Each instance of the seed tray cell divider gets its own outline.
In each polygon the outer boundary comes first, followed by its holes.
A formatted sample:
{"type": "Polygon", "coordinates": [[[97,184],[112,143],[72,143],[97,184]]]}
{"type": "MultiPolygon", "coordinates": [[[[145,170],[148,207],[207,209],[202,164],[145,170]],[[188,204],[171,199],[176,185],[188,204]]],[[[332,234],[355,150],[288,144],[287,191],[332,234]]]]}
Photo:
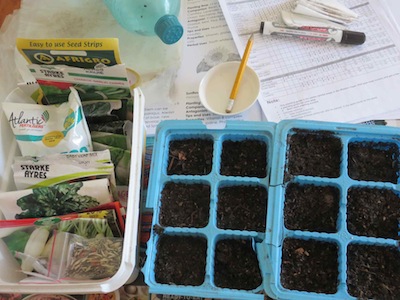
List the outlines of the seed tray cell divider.
{"type": "MultiPolygon", "coordinates": [[[[354,286],[354,282],[366,282],[363,278],[356,277],[363,271],[357,270],[357,254],[365,255],[374,263],[378,265],[374,257],[395,257],[387,265],[400,260],[399,242],[397,218],[394,231],[389,225],[380,231],[368,224],[373,223],[376,213],[381,217],[393,218],[391,205],[400,212],[399,156],[400,140],[399,129],[393,127],[296,120],[286,120],[279,123],[228,121],[224,129],[209,129],[201,121],[162,121],[157,129],[154,145],[147,200],[147,206],[153,208],[153,226],[147,249],[147,258],[143,271],[151,292],[155,293],[227,299],[263,299],[264,292],[274,299],[356,299],[362,297],[373,298],[379,282],[367,282],[372,287],[370,292],[367,286],[354,286]],[[159,239],[166,235],[200,237],[207,241],[204,276],[200,285],[156,282],[156,269],[159,239]],[[171,182],[180,185],[204,184],[209,187],[208,221],[205,226],[178,225],[164,226],[160,221],[165,213],[163,204],[166,200],[163,189],[171,182]],[[238,287],[220,287],[215,282],[221,280],[216,261],[222,261],[245,244],[256,253],[261,275],[261,283],[249,289],[238,287]],[[209,146],[203,146],[198,158],[207,165],[211,160],[211,169],[202,174],[190,173],[168,174],[167,170],[170,166],[169,151],[175,141],[185,141],[189,139],[206,139],[212,141],[212,156],[209,161],[201,156],[209,150],[209,146]],[[231,215],[229,207],[223,207],[236,200],[225,201],[224,195],[251,195],[252,200],[266,191],[267,199],[265,218],[265,230],[236,228],[235,217],[250,215],[249,219],[261,210],[255,201],[250,213],[245,205],[231,215]],[[237,159],[244,158],[237,165],[224,161],[228,144],[234,148],[244,146],[250,149],[250,154],[242,153],[237,159]],[[264,151],[258,146],[266,144],[266,161],[257,164],[262,167],[255,173],[246,169],[253,159],[252,155],[264,151]],[[383,204],[373,212],[368,205],[369,198],[380,199],[383,204]],[[358,224],[358,211],[364,204],[365,223],[358,224]],[[296,272],[306,279],[305,284],[292,276],[296,272]],[[302,264],[312,266],[308,273],[299,268],[302,264]],[[382,161],[386,171],[372,172],[380,170],[377,161],[382,161]],[[218,243],[226,240],[236,240],[231,243],[218,243]],[[230,191],[239,186],[247,188],[230,191]],[[321,207],[314,206],[321,202],[321,207]]],[[[175,154],[181,157],[186,167],[191,164],[187,155],[176,150],[175,154]]],[[[245,257],[231,261],[246,262],[245,257]]],[[[235,149],[229,155],[238,155],[235,149]]],[[[393,289],[400,294],[396,284],[393,289]]]]}
{"type": "MultiPolygon", "coordinates": [[[[257,286],[247,289],[221,287],[216,285],[216,245],[222,240],[242,240],[252,244],[253,253],[255,249],[255,242],[260,243],[265,239],[265,229],[261,231],[251,230],[243,230],[228,228],[219,228],[217,223],[218,215],[218,199],[220,190],[225,188],[229,194],[229,189],[243,186],[258,193],[260,189],[265,189],[265,197],[268,197],[269,179],[269,164],[271,163],[273,134],[275,129],[275,124],[271,123],[249,122],[227,122],[225,129],[208,129],[201,121],[164,121],[159,126],[155,137],[148,191],[147,206],[153,207],[153,229],[148,243],[147,256],[145,267],[145,278],[152,292],[167,294],[188,295],[202,297],[234,299],[263,299],[263,289],[262,278],[257,286]],[[207,241],[206,264],[204,282],[198,286],[175,284],[164,284],[156,281],[156,264],[159,238],[163,235],[183,236],[187,235],[204,237],[207,241]],[[162,226],[159,221],[162,210],[162,193],[165,186],[168,182],[187,184],[203,183],[210,186],[210,197],[209,220],[206,226],[201,228],[188,227],[162,226]],[[190,139],[208,139],[213,141],[212,162],[212,167],[210,172],[206,174],[167,174],[169,149],[174,141],[184,141],[190,139]],[[225,163],[222,158],[223,146],[224,142],[240,142],[257,140],[261,145],[265,144],[266,150],[264,160],[266,165],[262,166],[265,170],[264,176],[251,176],[230,175],[229,172],[236,172],[235,166],[228,166],[225,175],[221,174],[221,166],[225,163]]],[[[265,203],[265,214],[262,218],[265,222],[267,211],[267,203],[265,203]]],[[[239,214],[245,213],[239,210],[239,214]]],[[[229,214],[223,217],[229,218],[229,214]]]]}
{"type": "MultiPolygon", "coordinates": [[[[348,198],[349,192],[352,188],[390,190],[398,196],[399,192],[399,151],[400,138],[398,128],[379,126],[355,125],[335,123],[292,120],[279,122],[276,129],[269,198],[274,200],[273,232],[270,240],[266,239],[262,252],[267,254],[272,264],[271,268],[264,268],[265,284],[265,289],[270,295],[279,299],[357,299],[358,295],[349,293],[347,266],[348,262],[347,258],[349,245],[367,245],[382,246],[382,248],[398,248],[399,239],[355,234],[348,230],[348,198]],[[327,242],[337,245],[337,253],[338,277],[336,292],[307,291],[284,287],[282,282],[284,274],[282,265],[284,249],[284,240],[297,239],[306,243],[311,240],[321,242],[327,242]],[[336,232],[327,233],[304,229],[290,230],[285,226],[285,205],[287,188],[290,183],[297,183],[304,186],[332,186],[339,189],[339,211],[337,217],[337,225],[336,232]],[[290,165],[291,137],[295,134],[303,134],[314,133],[318,135],[319,132],[339,139],[342,145],[340,167],[340,174],[334,177],[314,175],[289,174],[288,165],[290,165]],[[371,147],[371,154],[377,149],[381,151],[388,150],[387,159],[393,161],[392,165],[396,165],[396,181],[391,183],[387,177],[380,180],[368,180],[364,178],[351,178],[349,168],[352,157],[349,153],[349,146],[352,142],[364,147],[371,147]],[[394,154],[389,153],[395,148],[394,154]]],[[[300,247],[291,252],[294,256],[303,251],[305,247],[300,247]]],[[[373,169],[375,161],[368,161],[373,169]]],[[[376,154],[372,154],[369,159],[377,158],[376,154]]]]}

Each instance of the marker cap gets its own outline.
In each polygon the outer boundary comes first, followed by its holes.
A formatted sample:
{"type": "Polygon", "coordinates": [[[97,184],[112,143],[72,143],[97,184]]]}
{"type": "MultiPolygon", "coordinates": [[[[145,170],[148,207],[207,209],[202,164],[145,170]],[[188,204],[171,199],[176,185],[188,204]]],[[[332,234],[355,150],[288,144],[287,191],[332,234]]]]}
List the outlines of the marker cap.
{"type": "Polygon", "coordinates": [[[366,37],[364,33],[363,32],[359,32],[353,31],[344,30],[343,33],[342,38],[340,43],[345,44],[360,45],[364,43],[366,39],[366,37]]]}

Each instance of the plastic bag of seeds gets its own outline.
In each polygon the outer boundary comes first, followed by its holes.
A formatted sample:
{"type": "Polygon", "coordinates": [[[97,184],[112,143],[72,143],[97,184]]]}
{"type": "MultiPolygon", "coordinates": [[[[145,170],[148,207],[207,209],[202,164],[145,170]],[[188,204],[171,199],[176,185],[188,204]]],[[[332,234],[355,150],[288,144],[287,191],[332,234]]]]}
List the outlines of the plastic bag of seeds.
{"type": "Polygon", "coordinates": [[[59,232],[55,239],[52,253],[50,257],[50,265],[51,267],[49,276],[56,279],[63,280],[90,280],[103,279],[111,277],[117,272],[120,266],[122,253],[123,242],[123,238],[115,237],[108,237],[86,238],[79,235],[63,232],[59,232]]]}

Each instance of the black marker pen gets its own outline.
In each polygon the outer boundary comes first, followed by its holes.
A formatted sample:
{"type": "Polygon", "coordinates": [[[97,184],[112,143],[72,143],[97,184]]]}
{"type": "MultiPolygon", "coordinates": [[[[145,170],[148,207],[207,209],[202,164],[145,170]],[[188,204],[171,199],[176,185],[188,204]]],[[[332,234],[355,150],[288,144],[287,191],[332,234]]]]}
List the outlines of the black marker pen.
{"type": "Polygon", "coordinates": [[[359,45],[365,43],[366,37],[364,33],[360,32],[344,30],[337,29],[325,27],[304,26],[300,27],[290,27],[274,22],[264,21],[266,22],[261,22],[260,31],[262,34],[271,35],[275,35],[295,37],[302,39],[308,40],[327,41],[334,41],[338,43],[347,44],[359,45]]]}

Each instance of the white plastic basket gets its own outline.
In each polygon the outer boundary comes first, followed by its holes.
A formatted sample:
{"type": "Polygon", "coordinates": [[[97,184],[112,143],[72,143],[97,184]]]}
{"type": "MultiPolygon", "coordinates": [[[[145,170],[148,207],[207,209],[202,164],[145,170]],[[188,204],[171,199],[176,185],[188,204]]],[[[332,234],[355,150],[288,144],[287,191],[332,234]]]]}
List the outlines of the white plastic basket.
{"type": "MultiPolygon", "coordinates": [[[[18,272],[15,272],[15,265],[9,261],[10,255],[2,240],[0,240],[0,293],[15,293],[30,294],[34,293],[69,294],[106,293],[114,291],[118,289],[126,283],[132,282],[137,276],[139,272],[138,261],[138,242],[140,195],[141,177],[143,162],[143,156],[145,137],[144,114],[144,105],[145,101],[144,96],[139,88],[133,89],[134,99],[131,159],[130,174],[130,180],[128,190],[128,198],[127,202],[126,219],[123,250],[121,264],[116,274],[112,277],[108,279],[100,281],[96,280],[91,281],[67,283],[52,283],[45,281],[38,283],[30,283],[19,280],[18,272]]],[[[14,157],[20,154],[16,141],[4,113],[0,112],[0,192],[15,190],[15,186],[11,167],[14,157]]],[[[4,101],[11,101],[20,102],[25,99],[30,100],[20,88],[16,88],[7,97],[4,101]]]]}

